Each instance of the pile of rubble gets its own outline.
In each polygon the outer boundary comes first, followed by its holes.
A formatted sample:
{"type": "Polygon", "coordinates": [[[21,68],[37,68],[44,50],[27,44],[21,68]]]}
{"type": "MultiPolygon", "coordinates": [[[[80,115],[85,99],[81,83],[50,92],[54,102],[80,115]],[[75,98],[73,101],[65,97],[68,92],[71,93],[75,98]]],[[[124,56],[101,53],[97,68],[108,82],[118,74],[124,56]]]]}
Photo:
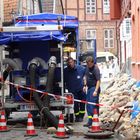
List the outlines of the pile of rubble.
{"type": "MultiPolygon", "coordinates": [[[[134,105],[132,104],[134,100],[140,102],[140,89],[138,88],[136,88],[136,82],[138,82],[134,79],[133,79],[126,74],[120,74],[115,77],[115,78],[111,83],[109,87],[105,90],[103,94],[101,94],[100,99],[100,103],[105,105],[103,106],[105,107],[100,107],[100,120],[104,123],[114,123],[116,122],[125,106],[130,106],[134,105]]],[[[126,109],[123,114],[119,122],[119,127],[117,127],[116,131],[117,131],[123,135],[124,137],[135,138],[140,132],[140,114],[137,115],[135,119],[131,120],[131,111],[126,109]]]]}

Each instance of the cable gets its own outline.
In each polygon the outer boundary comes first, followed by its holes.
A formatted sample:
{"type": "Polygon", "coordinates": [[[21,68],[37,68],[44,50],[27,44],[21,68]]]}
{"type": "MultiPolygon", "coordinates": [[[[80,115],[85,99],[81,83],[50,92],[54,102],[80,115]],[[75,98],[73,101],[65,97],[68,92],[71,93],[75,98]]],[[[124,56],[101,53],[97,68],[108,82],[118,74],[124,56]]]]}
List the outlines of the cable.
{"type": "Polygon", "coordinates": [[[32,101],[30,101],[24,98],[20,93],[18,88],[20,87],[16,87],[17,92],[20,98],[24,101],[30,103],[32,103],[32,101]]]}

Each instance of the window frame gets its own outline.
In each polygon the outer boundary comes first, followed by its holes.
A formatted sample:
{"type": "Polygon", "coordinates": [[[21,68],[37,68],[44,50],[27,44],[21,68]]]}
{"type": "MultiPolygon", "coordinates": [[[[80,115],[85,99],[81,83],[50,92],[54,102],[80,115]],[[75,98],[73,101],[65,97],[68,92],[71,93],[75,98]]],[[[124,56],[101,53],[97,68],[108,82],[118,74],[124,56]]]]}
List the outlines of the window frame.
{"type": "Polygon", "coordinates": [[[126,36],[130,35],[131,31],[131,19],[129,18],[127,18],[123,21],[125,21],[125,34],[126,36]]]}
{"type": "Polygon", "coordinates": [[[110,14],[110,0],[107,0],[108,2],[107,1],[108,5],[105,5],[105,0],[101,1],[103,2],[103,14],[110,14]],[[108,6],[108,10],[106,10],[107,8],[108,6]]]}
{"type": "Polygon", "coordinates": [[[86,34],[86,38],[88,42],[87,42],[87,49],[93,49],[93,45],[94,41],[92,41],[96,39],[96,29],[86,29],[86,34]],[[92,34],[89,38],[87,34],[89,33],[87,33],[89,30],[91,35],[91,31],[92,32],[94,32],[94,36],[93,37],[92,34]],[[88,45],[89,44],[90,42],[90,45],[88,45]]]}
{"type": "Polygon", "coordinates": [[[114,48],[114,30],[113,28],[108,28],[110,29],[104,29],[104,47],[105,49],[110,48],[114,48]],[[108,36],[106,38],[105,35],[105,31],[107,31],[108,36]],[[112,35],[113,37],[110,37],[110,31],[112,31],[112,35]],[[113,43],[113,47],[111,47],[110,42],[113,41],[112,45],[113,43]],[[108,47],[106,47],[106,40],[108,43],[108,47]]]}
{"type": "Polygon", "coordinates": [[[97,7],[96,9],[97,4],[97,0],[94,0],[94,7],[95,11],[94,12],[92,11],[93,5],[92,4],[92,0],[86,0],[85,0],[86,8],[86,14],[96,14],[97,7]],[[87,1],[89,1],[89,6],[88,4],[87,6],[88,2],[87,1]],[[88,9],[89,7],[89,13],[88,11],[87,7],[88,9]]]}

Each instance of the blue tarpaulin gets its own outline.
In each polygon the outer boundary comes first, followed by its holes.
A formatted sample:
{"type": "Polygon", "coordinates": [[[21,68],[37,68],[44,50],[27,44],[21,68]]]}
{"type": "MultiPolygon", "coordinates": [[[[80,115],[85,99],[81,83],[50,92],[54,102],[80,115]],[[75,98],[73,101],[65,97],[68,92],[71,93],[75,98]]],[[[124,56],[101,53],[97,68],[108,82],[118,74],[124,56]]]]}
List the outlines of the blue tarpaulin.
{"type": "Polygon", "coordinates": [[[44,13],[40,13],[42,14],[38,14],[30,15],[26,16],[18,17],[16,21],[16,26],[32,26],[37,25],[35,26],[40,25],[58,25],[58,19],[60,19],[60,23],[59,21],[60,25],[62,25],[64,27],[77,28],[78,26],[78,21],[77,17],[72,16],[68,16],[60,14],[44,13]]]}
{"type": "Polygon", "coordinates": [[[140,88],[140,81],[137,81],[135,85],[136,85],[136,88],[140,88]]]}
{"type": "Polygon", "coordinates": [[[12,42],[16,42],[31,41],[42,41],[53,40],[60,41],[64,41],[66,40],[65,36],[61,33],[61,31],[46,32],[40,31],[42,32],[17,32],[19,33],[15,32],[5,33],[0,33],[0,45],[4,44],[8,44],[12,42]]]}
{"type": "MultiPolygon", "coordinates": [[[[72,16],[67,16],[59,14],[55,14],[41,13],[42,14],[38,14],[27,16],[18,17],[17,20],[16,27],[27,26],[25,27],[32,26],[41,26],[54,25],[58,25],[58,20],[56,19],[60,18],[60,25],[61,25],[65,28],[75,28],[76,31],[78,28],[78,21],[76,17],[72,16]]],[[[36,32],[0,32],[0,45],[4,44],[8,44],[12,42],[35,41],[45,41],[49,40],[64,41],[66,40],[66,38],[63,33],[62,31],[40,31],[36,32]]]]}
{"type": "Polygon", "coordinates": [[[131,121],[136,118],[136,117],[140,112],[140,110],[139,101],[133,101],[133,106],[131,114],[131,121]]]}

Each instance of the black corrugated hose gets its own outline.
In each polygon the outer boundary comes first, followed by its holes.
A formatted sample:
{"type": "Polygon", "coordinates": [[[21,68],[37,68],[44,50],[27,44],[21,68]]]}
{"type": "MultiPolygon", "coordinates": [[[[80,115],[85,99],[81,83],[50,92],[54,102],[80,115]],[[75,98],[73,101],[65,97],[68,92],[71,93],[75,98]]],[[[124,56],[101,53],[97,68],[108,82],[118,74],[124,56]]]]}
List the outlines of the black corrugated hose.
{"type": "MultiPolygon", "coordinates": [[[[48,121],[56,128],[58,127],[58,119],[48,110],[50,109],[45,106],[44,105],[39,96],[39,94],[34,91],[33,92],[33,97],[35,102],[39,109],[44,115],[46,118],[47,116],[48,121]]],[[[31,63],[29,67],[29,73],[31,85],[34,89],[35,87],[35,81],[36,73],[37,65],[33,63],[31,63]]]]}

